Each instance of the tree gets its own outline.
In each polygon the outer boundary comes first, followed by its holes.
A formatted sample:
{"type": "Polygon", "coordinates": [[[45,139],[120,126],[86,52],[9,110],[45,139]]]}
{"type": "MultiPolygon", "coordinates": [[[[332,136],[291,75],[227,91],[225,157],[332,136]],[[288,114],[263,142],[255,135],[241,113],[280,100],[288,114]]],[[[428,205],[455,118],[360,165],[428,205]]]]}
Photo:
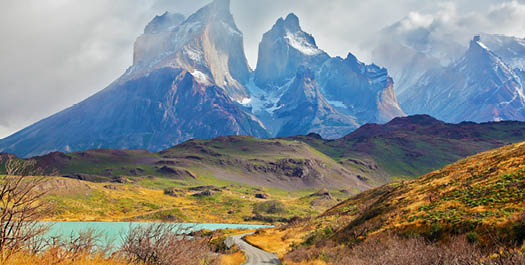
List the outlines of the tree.
{"type": "Polygon", "coordinates": [[[41,199],[45,195],[45,191],[38,190],[39,185],[45,180],[43,177],[29,177],[30,173],[34,171],[35,162],[31,160],[22,160],[9,158],[5,163],[5,168],[8,175],[0,178],[0,261],[6,261],[12,254],[25,248],[30,248],[33,239],[43,235],[48,230],[47,226],[39,222],[45,210],[44,204],[41,199]]]}

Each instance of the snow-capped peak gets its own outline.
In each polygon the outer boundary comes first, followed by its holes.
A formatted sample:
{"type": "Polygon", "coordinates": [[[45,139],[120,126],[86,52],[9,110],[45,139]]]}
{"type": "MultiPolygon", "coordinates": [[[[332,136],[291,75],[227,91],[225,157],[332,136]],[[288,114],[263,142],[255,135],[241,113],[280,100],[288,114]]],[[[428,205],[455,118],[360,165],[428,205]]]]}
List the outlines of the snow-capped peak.
{"type": "Polygon", "coordinates": [[[479,47],[480,47],[485,50],[490,51],[490,50],[481,40],[481,39],[480,35],[476,35],[471,42],[471,48],[474,45],[478,46],[479,47]]]}
{"type": "Polygon", "coordinates": [[[479,50],[484,51],[491,52],[490,48],[482,42],[480,35],[477,35],[471,40],[470,45],[470,50],[479,50]]]}
{"type": "Polygon", "coordinates": [[[303,32],[298,32],[294,33],[290,32],[286,32],[285,38],[290,46],[294,48],[302,53],[306,55],[310,55],[310,56],[319,54],[323,53],[323,51],[319,49],[316,45],[311,43],[305,38],[304,34],[300,34],[303,32]]]}
{"type": "Polygon", "coordinates": [[[479,41],[476,43],[484,49],[489,50],[490,50],[487,46],[480,41],[479,41]]]}
{"type": "Polygon", "coordinates": [[[279,18],[274,26],[270,32],[274,35],[273,38],[276,41],[280,39],[284,39],[288,45],[300,52],[306,55],[312,56],[325,53],[317,47],[315,40],[311,35],[303,31],[300,26],[299,19],[294,13],[290,13],[285,19],[279,18]]]}

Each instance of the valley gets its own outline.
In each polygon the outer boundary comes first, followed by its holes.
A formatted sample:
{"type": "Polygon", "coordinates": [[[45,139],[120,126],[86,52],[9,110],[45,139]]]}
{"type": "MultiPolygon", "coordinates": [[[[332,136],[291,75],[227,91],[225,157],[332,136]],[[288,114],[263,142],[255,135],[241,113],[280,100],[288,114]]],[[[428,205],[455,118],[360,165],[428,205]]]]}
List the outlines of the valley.
{"type": "Polygon", "coordinates": [[[497,4],[477,3],[481,9],[472,12],[465,1],[449,1],[430,6],[424,1],[406,7],[403,15],[386,2],[380,4],[381,18],[349,16],[369,5],[328,2],[330,13],[315,1],[297,3],[297,11],[280,1],[255,11],[258,1],[211,0],[194,11],[195,1],[150,1],[120,10],[128,1],[114,3],[95,19],[81,20],[94,11],[87,8],[78,13],[63,12],[79,3],[41,3],[35,11],[51,6],[69,19],[55,24],[38,16],[6,16],[9,40],[1,43],[23,43],[15,48],[0,47],[0,51],[15,51],[16,62],[5,61],[1,83],[6,100],[1,103],[0,138],[0,264],[91,265],[231,265],[248,264],[323,265],[334,264],[357,265],[488,265],[525,264],[525,39],[493,32],[522,34],[522,19],[525,5],[513,0],[497,4]],[[96,70],[104,64],[119,65],[124,72],[111,83],[96,70]],[[42,103],[35,90],[61,92],[42,103]],[[17,32],[34,17],[39,18],[31,30],[17,32]],[[39,55],[50,53],[56,59],[39,61],[39,55]],[[79,26],[67,33],[59,24],[79,26]],[[65,34],[51,41],[44,38],[58,32],[65,34]],[[101,76],[88,81],[87,69],[101,76]],[[176,10],[160,13],[168,4],[176,10]],[[253,15],[270,14],[275,17],[257,18],[253,15]],[[350,9],[341,17],[340,6],[350,9]],[[58,39],[75,49],[56,44],[58,39]],[[29,73],[33,63],[41,69],[29,73]],[[32,64],[24,63],[24,51],[32,64]],[[130,54],[126,62],[121,49],[130,54]],[[55,81],[45,83],[48,74],[55,81]],[[501,27],[494,19],[505,20],[501,27]],[[116,32],[103,32],[107,26],[116,32]],[[38,41],[28,42],[33,34],[38,41]]]}
{"type": "Polygon", "coordinates": [[[21,160],[14,155],[2,154],[2,163],[10,159],[35,162],[33,170],[52,177],[41,189],[49,192],[45,198],[53,207],[45,219],[56,221],[149,221],[231,223],[286,223],[292,219],[318,215],[348,197],[397,180],[408,180],[427,173],[467,156],[501,146],[525,140],[525,123],[517,122],[447,124],[425,115],[396,118],[385,125],[369,124],[340,139],[326,140],[315,134],[285,138],[267,139],[239,136],[223,137],[207,140],[192,140],[154,154],[144,150],[120,150],[102,149],[71,153],[54,153],[25,160],[21,160]]]}

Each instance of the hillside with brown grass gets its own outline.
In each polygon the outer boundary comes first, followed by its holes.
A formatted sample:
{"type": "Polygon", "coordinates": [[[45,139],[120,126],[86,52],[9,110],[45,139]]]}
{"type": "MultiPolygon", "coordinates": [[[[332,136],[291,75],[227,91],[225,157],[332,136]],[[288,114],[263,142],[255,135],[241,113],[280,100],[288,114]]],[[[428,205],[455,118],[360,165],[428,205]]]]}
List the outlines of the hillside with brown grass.
{"type": "MultiPolygon", "coordinates": [[[[396,253],[402,256],[418,255],[425,256],[421,253],[408,253],[409,248],[421,251],[451,253],[450,249],[459,250],[455,259],[474,255],[467,259],[480,259],[476,262],[459,264],[479,264],[483,258],[489,265],[492,259],[504,260],[505,264],[524,264],[522,244],[525,236],[525,141],[486,152],[466,158],[412,181],[404,181],[390,184],[364,192],[349,199],[332,208],[317,218],[305,220],[280,228],[259,232],[248,238],[251,243],[273,252],[277,252],[288,264],[303,263],[319,264],[341,262],[342,257],[353,257],[360,261],[359,251],[374,247],[376,253],[396,253]],[[393,249],[392,244],[396,245],[398,249],[393,249]]],[[[424,264],[434,264],[421,261],[424,264]]]]}

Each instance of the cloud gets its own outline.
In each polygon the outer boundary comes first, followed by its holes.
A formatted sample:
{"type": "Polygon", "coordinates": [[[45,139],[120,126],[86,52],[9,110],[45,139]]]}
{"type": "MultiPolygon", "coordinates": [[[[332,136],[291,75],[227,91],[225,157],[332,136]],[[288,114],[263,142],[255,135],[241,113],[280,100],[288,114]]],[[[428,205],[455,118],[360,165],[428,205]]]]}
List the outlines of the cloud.
{"type": "MultiPolygon", "coordinates": [[[[166,10],[190,14],[211,0],[2,0],[0,4],[0,74],[0,127],[0,138],[76,103],[102,89],[122,74],[132,62],[133,43],[150,19],[166,10]]],[[[284,16],[293,11],[300,17],[303,28],[314,35],[319,46],[333,55],[345,56],[350,51],[365,61],[369,61],[369,47],[361,44],[375,35],[382,29],[406,17],[410,18],[409,27],[430,29],[432,36],[446,36],[450,30],[454,36],[473,31],[486,31],[525,36],[523,1],[478,0],[437,1],[431,0],[370,0],[366,1],[352,0],[332,0],[328,1],[310,0],[260,0],[256,1],[232,0],[232,12],[239,27],[244,32],[246,52],[251,65],[255,66],[258,46],[263,33],[269,30],[278,17],[284,16]]],[[[464,36],[470,38],[470,33],[464,36]]]]}
{"type": "MultiPolygon", "coordinates": [[[[385,38],[374,38],[372,46],[394,41],[413,48],[419,51],[425,51],[442,48],[447,50],[447,43],[449,47],[460,45],[466,48],[473,36],[480,33],[502,34],[512,36],[525,37],[525,3],[521,3],[516,0],[511,1],[494,3],[489,1],[485,2],[476,2],[476,4],[468,5],[461,1],[456,1],[440,2],[431,10],[412,11],[397,23],[384,30],[385,38]],[[486,7],[480,10],[473,8],[479,5],[486,7]]],[[[446,51],[442,50],[435,53],[435,57],[446,56],[446,51]]],[[[456,57],[461,54],[447,54],[451,57],[456,57]]],[[[456,48],[453,52],[459,52],[456,48]]]]}

